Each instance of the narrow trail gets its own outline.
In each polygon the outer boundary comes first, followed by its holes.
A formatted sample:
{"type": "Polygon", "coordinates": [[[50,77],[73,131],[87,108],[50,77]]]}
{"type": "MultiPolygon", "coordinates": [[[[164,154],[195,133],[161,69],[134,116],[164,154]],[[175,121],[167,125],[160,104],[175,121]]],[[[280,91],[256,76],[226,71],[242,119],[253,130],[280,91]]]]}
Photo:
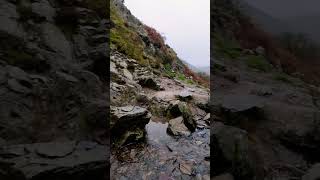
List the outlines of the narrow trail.
{"type": "MultiPolygon", "coordinates": [[[[194,178],[210,179],[210,149],[209,145],[210,139],[210,131],[209,126],[198,128],[188,136],[175,136],[169,135],[167,130],[169,124],[170,118],[160,116],[153,114],[145,129],[147,134],[145,142],[138,144],[133,144],[125,146],[118,152],[113,153],[111,157],[111,172],[115,173],[111,176],[115,179],[187,179],[196,179],[194,178]]],[[[168,78],[158,78],[157,80],[165,90],[157,91],[146,88],[143,88],[143,93],[147,95],[158,107],[178,100],[178,96],[182,93],[189,93],[193,98],[194,103],[208,100],[210,94],[204,88],[191,85],[168,78]]],[[[203,117],[207,114],[202,110],[191,104],[193,116],[199,116],[203,117]]]]}

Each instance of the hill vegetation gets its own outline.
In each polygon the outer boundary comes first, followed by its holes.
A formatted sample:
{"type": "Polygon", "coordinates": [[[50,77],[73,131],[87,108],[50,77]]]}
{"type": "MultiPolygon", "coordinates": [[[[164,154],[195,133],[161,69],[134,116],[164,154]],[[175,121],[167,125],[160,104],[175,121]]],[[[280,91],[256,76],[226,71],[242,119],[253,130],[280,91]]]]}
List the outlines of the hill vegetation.
{"type": "Polygon", "coordinates": [[[129,57],[138,61],[141,65],[145,66],[149,66],[155,69],[160,70],[163,74],[173,78],[178,78],[178,76],[182,74],[193,83],[197,83],[203,85],[208,86],[209,82],[205,78],[190,70],[179,58],[175,52],[170,46],[165,43],[165,38],[158,32],[153,28],[149,26],[142,23],[132,15],[131,15],[130,11],[123,7],[123,3],[119,3],[115,0],[111,0],[111,14],[112,26],[110,34],[110,38],[111,48],[125,54],[129,57]]]}
{"type": "MultiPolygon", "coordinates": [[[[212,12],[214,17],[220,17],[218,18],[213,18],[213,25],[216,29],[213,38],[215,42],[214,50],[216,55],[225,56],[232,58],[237,58],[243,55],[241,54],[243,50],[254,49],[261,46],[265,51],[266,55],[266,59],[275,69],[293,76],[300,78],[309,83],[316,84],[320,84],[320,75],[317,69],[320,67],[319,58],[314,52],[319,49],[317,45],[305,36],[300,34],[288,33],[284,33],[278,36],[275,36],[267,32],[257,25],[252,18],[240,11],[234,3],[230,0],[215,1],[217,4],[212,12]]],[[[252,57],[251,55],[249,62],[249,66],[259,66],[259,68],[265,69],[261,63],[254,62],[254,59],[259,59],[259,57],[252,57]]]]}

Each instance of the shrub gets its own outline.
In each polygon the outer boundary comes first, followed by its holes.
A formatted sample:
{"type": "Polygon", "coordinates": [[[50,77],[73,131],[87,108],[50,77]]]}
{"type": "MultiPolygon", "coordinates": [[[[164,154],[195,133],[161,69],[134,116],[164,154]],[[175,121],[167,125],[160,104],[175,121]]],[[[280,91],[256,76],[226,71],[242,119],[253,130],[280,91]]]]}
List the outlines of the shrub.
{"type": "Polygon", "coordinates": [[[291,81],[289,76],[287,74],[283,73],[278,73],[274,75],[273,78],[274,80],[281,81],[287,83],[292,83],[292,81],[291,81]]]}
{"type": "Polygon", "coordinates": [[[173,70],[173,69],[170,64],[165,64],[164,67],[164,74],[168,76],[169,78],[173,78],[177,75],[176,74],[173,70]]]}
{"type": "Polygon", "coordinates": [[[246,63],[248,67],[256,69],[261,71],[266,72],[271,69],[270,65],[263,56],[262,56],[251,55],[246,57],[246,63]]]}
{"type": "Polygon", "coordinates": [[[241,55],[241,49],[239,45],[236,41],[237,40],[232,40],[225,38],[223,38],[220,34],[216,33],[214,35],[214,44],[213,46],[214,50],[214,54],[219,57],[226,57],[231,59],[235,59],[240,57],[241,55]]]}
{"type": "Polygon", "coordinates": [[[164,37],[153,28],[146,25],[144,25],[144,29],[147,31],[148,35],[148,36],[154,45],[160,48],[161,50],[166,51],[167,48],[165,44],[164,37]]]}

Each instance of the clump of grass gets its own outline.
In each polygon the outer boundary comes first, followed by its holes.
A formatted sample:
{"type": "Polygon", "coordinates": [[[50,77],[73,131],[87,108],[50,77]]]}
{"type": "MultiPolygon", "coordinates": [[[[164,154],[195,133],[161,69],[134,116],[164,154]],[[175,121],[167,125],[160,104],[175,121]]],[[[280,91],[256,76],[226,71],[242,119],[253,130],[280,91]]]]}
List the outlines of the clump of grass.
{"type": "Polygon", "coordinates": [[[271,66],[270,65],[266,60],[264,56],[258,55],[250,55],[246,57],[246,63],[248,67],[256,69],[260,71],[266,72],[270,70],[271,66]]]}
{"type": "Polygon", "coordinates": [[[273,79],[279,81],[291,84],[292,83],[293,83],[290,79],[289,75],[288,75],[284,73],[276,73],[273,77],[273,79]]]}
{"type": "Polygon", "coordinates": [[[176,74],[173,70],[170,64],[165,64],[164,67],[164,73],[167,77],[171,78],[175,78],[176,76],[176,74]]]}
{"type": "Polygon", "coordinates": [[[220,35],[217,33],[215,34],[214,35],[214,44],[213,46],[215,55],[218,57],[221,57],[231,59],[235,59],[240,57],[242,52],[241,49],[241,48],[237,41],[224,38],[220,35]]]}

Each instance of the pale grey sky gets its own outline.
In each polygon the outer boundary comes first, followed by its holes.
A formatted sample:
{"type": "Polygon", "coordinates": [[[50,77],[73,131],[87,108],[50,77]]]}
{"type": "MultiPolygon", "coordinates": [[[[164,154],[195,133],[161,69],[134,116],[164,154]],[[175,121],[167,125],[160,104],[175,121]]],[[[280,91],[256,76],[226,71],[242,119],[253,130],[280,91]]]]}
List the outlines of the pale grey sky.
{"type": "Polygon", "coordinates": [[[131,12],[134,15],[145,24],[153,27],[165,35],[167,44],[175,50],[180,58],[195,66],[210,66],[210,0],[125,0],[125,4],[131,12]]]}

